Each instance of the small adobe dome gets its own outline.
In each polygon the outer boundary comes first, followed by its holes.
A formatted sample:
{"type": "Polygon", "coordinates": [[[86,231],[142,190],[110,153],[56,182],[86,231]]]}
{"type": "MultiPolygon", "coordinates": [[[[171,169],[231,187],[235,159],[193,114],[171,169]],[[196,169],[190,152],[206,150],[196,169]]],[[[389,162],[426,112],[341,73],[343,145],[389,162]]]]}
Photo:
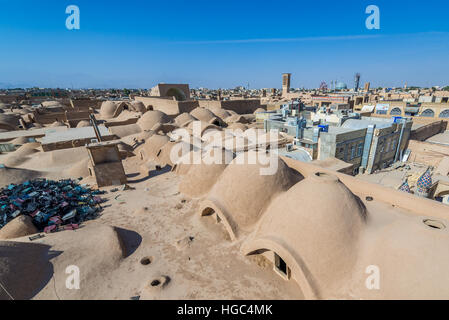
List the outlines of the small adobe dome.
{"type": "Polygon", "coordinates": [[[255,114],[261,112],[266,112],[266,110],[262,108],[258,108],[252,113],[255,114]]]}
{"type": "Polygon", "coordinates": [[[256,229],[248,238],[240,250],[245,254],[261,253],[265,251],[273,251],[286,263],[291,272],[291,276],[298,282],[307,298],[316,298],[330,293],[335,289],[340,288],[350,275],[357,259],[357,252],[359,237],[366,220],[366,209],[362,202],[335,176],[324,173],[315,173],[295,185],[272,202],[265,212],[256,229]]]}
{"type": "Polygon", "coordinates": [[[153,134],[152,136],[148,138],[144,144],[140,147],[139,147],[137,151],[140,156],[141,159],[146,161],[151,160],[155,160],[160,150],[164,145],[170,141],[169,137],[165,135],[153,134]]]}
{"type": "Polygon", "coordinates": [[[76,126],[76,128],[88,127],[91,126],[90,121],[84,120],[83,120],[79,122],[78,123],[76,126]]]}
{"type": "Polygon", "coordinates": [[[143,131],[144,130],[152,130],[152,129],[156,124],[160,123],[162,124],[170,122],[170,118],[164,113],[160,111],[156,110],[150,110],[143,114],[141,118],[137,121],[137,123],[143,131]]]}
{"type": "Polygon", "coordinates": [[[192,145],[183,141],[177,142],[173,141],[169,141],[161,147],[159,151],[157,152],[155,161],[162,167],[164,167],[167,165],[171,166],[175,163],[186,154],[197,149],[192,145]]]}
{"type": "Polygon", "coordinates": [[[231,115],[224,120],[228,123],[242,123],[244,124],[249,122],[245,117],[241,115],[235,114],[236,115],[231,115]]]}
{"type": "Polygon", "coordinates": [[[298,172],[288,167],[280,158],[273,154],[259,153],[255,151],[249,151],[238,155],[225,169],[201,205],[200,210],[202,216],[214,213],[222,220],[231,238],[236,239],[242,231],[248,232],[252,230],[259,219],[263,211],[273,198],[288,189],[303,178],[298,172]],[[273,161],[271,169],[274,169],[269,171],[269,165],[262,165],[261,163],[268,160],[261,157],[268,157],[273,161]]]}
{"type": "MultiPolygon", "coordinates": [[[[189,164],[180,164],[187,167],[188,167],[186,174],[182,176],[182,177],[179,187],[180,192],[192,198],[197,198],[205,195],[212,187],[225,169],[229,162],[231,162],[234,157],[233,152],[220,148],[212,148],[199,155],[202,156],[200,164],[194,164],[193,161],[189,164]]],[[[186,158],[192,160],[192,159],[186,158]]]]}
{"type": "Polygon", "coordinates": [[[120,104],[113,101],[104,101],[101,106],[100,109],[100,114],[103,119],[110,119],[116,117],[120,114],[123,109],[123,106],[120,102],[120,104]]]}
{"type": "Polygon", "coordinates": [[[179,115],[175,118],[175,123],[180,127],[184,127],[191,123],[193,121],[199,120],[197,119],[190,114],[186,112],[179,115]]]}
{"type": "Polygon", "coordinates": [[[191,115],[200,121],[219,126],[223,124],[224,123],[222,119],[218,118],[214,113],[207,109],[200,107],[196,108],[190,112],[191,115]]]}
{"type": "Polygon", "coordinates": [[[213,108],[215,109],[211,109],[214,115],[222,119],[226,119],[228,117],[232,114],[225,109],[221,108],[213,108]]]}
{"type": "Polygon", "coordinates": [[[199,121],[193,121],[188,124],[187,128],[191,133],[192,134],[199,138],[198,135],[202,137],[204,133],[210,130],[222,130],[222,128],[216,125],[208,123],[209,122],[199,121]],[[199,128],[198,132],[195,131],[199,128]]]}
{"type": "Polygon", "coordinates": [[[142,113],[146,112],[146,109],[144,103],[140,101],[135,100],[130,102],[130,106],[132,110],[138,112],[142,112],[142,113]]]}

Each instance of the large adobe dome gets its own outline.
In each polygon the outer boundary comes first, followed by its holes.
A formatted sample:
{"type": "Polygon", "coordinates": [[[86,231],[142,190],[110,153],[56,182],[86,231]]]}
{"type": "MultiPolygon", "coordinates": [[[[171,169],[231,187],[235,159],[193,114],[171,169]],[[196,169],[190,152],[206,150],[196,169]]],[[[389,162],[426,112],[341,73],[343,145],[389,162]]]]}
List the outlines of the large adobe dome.
{"type": "Polygon", "coordinates": [[[230,116],[233,115],[225,109],[221,108],[215,108],[210,111],[213,112],[214,115],[224,120],[225,119],[230,116]]]}
{"type": "MultiPolygon", "coordinates": [[[[219,177],[225,169],[227,165],[234,157],[233,152],[219,148],[212,148],[198,155],[201,156],[201,163],[197,164],[178,164],[188,168],[186,173],[182,176],[179,188],[180,192],[192,198],[197,198],[205,195],[212,187],[215,184],[219,177]]],[[[186,158],[192,160],[192,159],[186,158]]]]}
{"type": "Polygon", "coordinates": [[[143,114],[141,118],[137,121],[137,123],[141,128],[143,130],[152,130],[152,129],[155,125],[159,123],[162,124],[170,122],[170,118],[164,113],[160,111],[156,110],[150,110],[143,114]]]}
{"type": "Polygon", "coordinates": [[[191,123],[192,121],[196,121],[197,119],[190,114],[186,112],[179,115],[175,118],[175,123],[180,127],[184,127],[191,123]]]}
{"type": "Polygon", "coordinates": [[[342,283],[351,275],[351,271],[356,262],[359,236],[366,219],[366,210],[362,202],[335,176],[322,173],[316,173],[298,183],[272,202],[261,219],[256,229],[245,242],[241,249],[245,254],[260,253],[268,250],[274,252],[285,261],[292,275],[302,288],[306,297],[319,297],[341,287],[342,283]]]}
{"type": "Polygon", "coordinates": [[[302,179],[302,176],[296,171],[290,168],[279,158],[274,156],[272,161],[276,161],[277,168],[273,174],[263,175],[268,166],[260,164],[261,161],[248,161],[248,159],[258,159],[262,156],[255,151],[249,151],[238,155],[225,169],[201,206],[201,215],[207,215],[215,212],[223,222],[232,240],[236,239],[242,231],[251,231],[259,219],[263,211],[273,198],[279,194],[287,190],[294,184],[302,179]]]}
{"type": "Polygon", "coordinates": [[[142,113],[146,112],[146,109],[144,104],[142,103],[144,102],[133,100],[135,101],[131,101],[130,104],[132,110],[138,112],[142,112],[142,113]]]}
{"type": "Polygon", "coordinates": [[[223,124],[224,122],[214,114],[214,113],[207,109],[199,107],[196,108],[190,112],[191,115],[200,121],[219,126],[223,124]]]}
{"type": "Polygon", "coordinates": [[[208,123],[209,122],[199,121],[191,121],[186,128],[188,129],[190,133],[194,135],[197,139],[198,138],[202,137],[204,133],[209,131],[210,130],[222,130],[222,128],[216,125],[208,123]]]}
{"type": "Polygon", "coordinates": [[[100,114],[103,119],[110,119],[115,117],[119,115],[120,113],[122,108],[121,104],[119,104],[113,101],[104,101],[101,106],[100,110],[100,114]]]}
{"type": "Polygon", "coordinates": [[[165,135],[153,134],[152,136],[147,139],[143,146],[139,147],[138,150],[141,159],[147,161],[156,159],[157,156],[159,152],[164,145],[170,141],[169,137],[165,135]]]}

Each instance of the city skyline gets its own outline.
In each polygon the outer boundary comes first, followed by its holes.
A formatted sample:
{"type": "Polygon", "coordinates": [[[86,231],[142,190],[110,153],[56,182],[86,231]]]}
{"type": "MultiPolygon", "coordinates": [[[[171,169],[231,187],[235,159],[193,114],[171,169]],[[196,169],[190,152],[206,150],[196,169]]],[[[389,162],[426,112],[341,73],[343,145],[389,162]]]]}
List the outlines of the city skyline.
{"type": "Polygon", "coordinates": [[[444,16],[449,4],[442,1],[432,1],[424,6],[418,1],[390,3],[386,1],[349,1],[344,4],[333,2],[311,4],[302,2],[290,3],[281,6],[271,1],[245,2],[229,1],[226,5],[201,1],[187,3],[180,1],[165,3],[129,1],[127,7],[100,1],[93,3],[82,1],[58,3],[47,1],[39,4],[29,1],[3,2],[0,14],[0,31],[5,49],[0,51],[0,87],[121,88],[150,88],[159,82],[172,83],[189,83],[191,87],[230,88],[249,84],[251,88],[279,87],[279,75],[283,72],[292,72],[292,88],[317,88],[322,81],[340,80],[352,88],[354,73],[361,72],[361,83],[370,82],[372,87],[400,87],[404,85],[426,87],[448,85],[449,23],[444,16]],[[380,30],[369,30],[365,27],[366,7],[373,4],[380,8],[380,30]],[[78,5],[80,12],[80,30],[68,30],[65,25],[67,5],[78,5]]]}

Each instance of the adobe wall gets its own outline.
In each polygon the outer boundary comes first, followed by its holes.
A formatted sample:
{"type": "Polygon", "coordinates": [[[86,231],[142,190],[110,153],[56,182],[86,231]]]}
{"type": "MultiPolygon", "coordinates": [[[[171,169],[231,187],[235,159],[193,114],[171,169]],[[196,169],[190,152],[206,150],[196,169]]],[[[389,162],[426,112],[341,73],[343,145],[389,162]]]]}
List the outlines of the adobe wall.
{"type": "Polygon", "coordinates": [[[240,100],[199,100],[199,106],[204,108],[213,110],[214,109],[223,109],[230,110],[234,111],[239,114],[252,114],[256,109],[261,108],[261,104],[259,99],[242,99],[240,100]]]}
{"type": "Polygon", "coordinates": [[[162,111],[168,115],[177,115],[181,113],[188,112],[198,107],[198,102],[193,100],[187,101],[177,101],[172,99],[153,97],[135,97],[135,101],[140,101],[144,104],[147,109],[150,108],[150,109],[162,111]]]}
{"type": "Polygon", "coordinates": [[[100,109],[101,105],[103,101],[95,99],[72,99],[71,98],[70,103],[73,109],[90,109],[88,108],[100,109]]]}
{"type": "Polygon", "coordinates": [[[446,121],[440,120],[442,121],[435,121],[428,124],[412,131],[410,137],[410,139],[414,140],[423,141],[439,133],[441,133],[445,131],[447,127],[447,121],[446,121]]]}
{"type": "MultiPolygon", "coordinates": [[[[442,130],[448,130],[448,121],[446,120],[438,120],[434,118],[430,117],[420,117],[406,116],[407,118],[411,118],[413,122],[413,123],[426,125],[429,124],[436,122],[442,121],[442,130]]],[[[372,113],[368,116],[372,117],[383,118],[387,118],[389,119],[393,117],[392,115],[384,115],[372,113]]]]}

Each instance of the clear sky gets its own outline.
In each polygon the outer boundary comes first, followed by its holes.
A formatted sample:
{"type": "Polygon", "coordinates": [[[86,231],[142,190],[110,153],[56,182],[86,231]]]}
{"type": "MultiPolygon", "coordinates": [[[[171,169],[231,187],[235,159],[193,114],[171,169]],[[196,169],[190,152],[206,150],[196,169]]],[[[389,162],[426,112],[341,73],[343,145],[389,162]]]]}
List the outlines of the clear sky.
{"type": "Polygon", "coordinates": [[[191,87],[226,88],[249,84],[250,88],[281,87],[281,72],[292,72],[292,87],[318,87],[321,81],[340,80],[352,87],[354,73],[361,72],[362,83],[369,80],[373,86],[402,86],[406,82],[411,86],[449,85],[449,1],[356,0],[325,1],[211,0],[205,1],[153,0],[102,1],[98,0],[39,0],[0,0],[0,87],[17,86],[104,88],[114,87],[149,88],[159,82],[174,83],[189,83],[191,87]],[[372,4],[380,8],[380,30],[369,30],[365,27],[366,7],[372,4]],[[74,4],[80,8],[80,30],[67,30],[65,7],[74,4]]]}

